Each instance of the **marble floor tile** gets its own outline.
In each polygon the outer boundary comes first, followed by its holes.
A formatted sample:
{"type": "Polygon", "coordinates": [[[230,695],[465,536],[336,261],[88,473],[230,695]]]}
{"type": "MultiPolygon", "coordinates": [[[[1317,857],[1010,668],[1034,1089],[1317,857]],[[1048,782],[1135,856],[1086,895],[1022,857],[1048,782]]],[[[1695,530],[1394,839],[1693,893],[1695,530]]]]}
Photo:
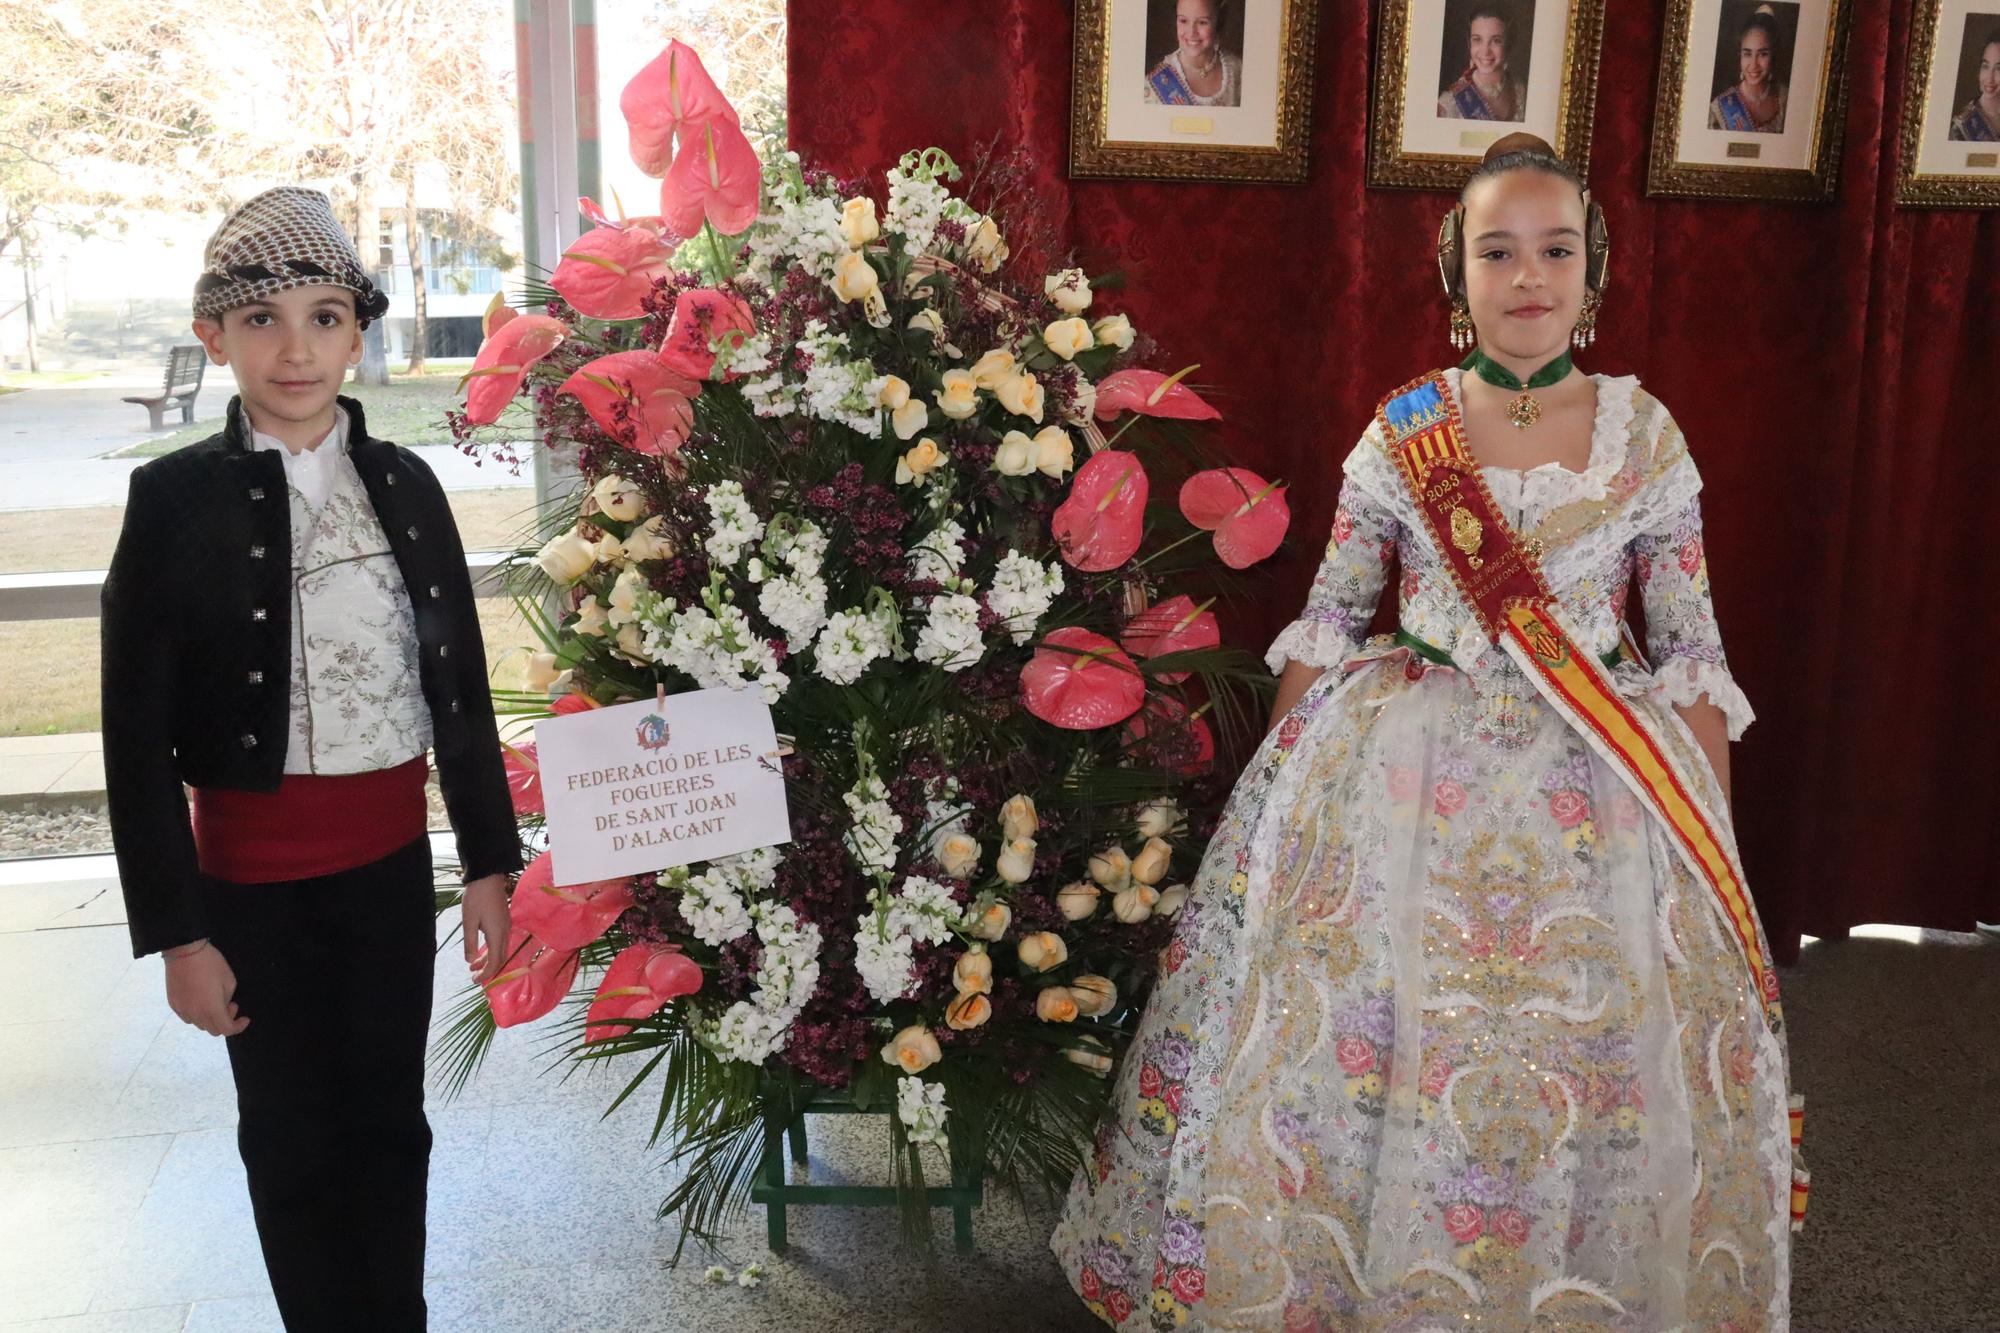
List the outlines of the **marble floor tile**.
{"type": "MultiPolygon", "coordinates": [[[[188,1318],[188,1306],[176,1304],[121,1311],[65,1316],[51,1319],[22,1322],[0,1321],[0,1333],[181,1333],[188,1318]]],[[[267,1324],[258,1327],[262,1333],[275,1326],[267,1324]]]]}
{"type": "Polygon", "coordinates": [[[264,1294],[269,1290],[249,1205],[233,1128],[175,1134],[151,1187],[119,1246],[103,1255],[96,1272],[90,1309],[94,1312],[127,1309],[168,1302],[264,1294]]]}
{"type": "MultiPolygon", "coordinates": [[[[105,1257],[121,1253],[172,1142],[164,1136],[0,1148],[0,1312],[14,1320],[44,1319],[88,1313],[105,1257]]],[[[173,1298],[157,1294],[128,1303],[133,1307],[161,1305],[173,1298]]]]}

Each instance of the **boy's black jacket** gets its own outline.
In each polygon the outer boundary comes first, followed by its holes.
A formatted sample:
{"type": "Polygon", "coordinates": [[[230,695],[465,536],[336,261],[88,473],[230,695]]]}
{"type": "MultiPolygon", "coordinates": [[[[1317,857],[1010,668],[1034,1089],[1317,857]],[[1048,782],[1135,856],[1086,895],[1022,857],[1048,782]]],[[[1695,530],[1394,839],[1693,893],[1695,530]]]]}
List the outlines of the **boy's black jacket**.
{"type": "MultiPolygon", "coordinates": [[[[289,491],[282,461],[274,451],[253,449],[239,400],[232,400],[222,432],[134,470],[120,539],[102,590],[102,707],[107,797],[135,957],[209,935],[184,785],[272,792],[280,784],[288,740],[292,586],[289,491]]],[[[475,603],[460,540],[442,489],[427,466],[410,451],[368,436],[360,403],[339,399],[349,418],[349,454],[386,533],[415,611],[422,690],[433,719],[435,764],[467,880],[520,868],[519,845],[495,724],[475,603]]]]}

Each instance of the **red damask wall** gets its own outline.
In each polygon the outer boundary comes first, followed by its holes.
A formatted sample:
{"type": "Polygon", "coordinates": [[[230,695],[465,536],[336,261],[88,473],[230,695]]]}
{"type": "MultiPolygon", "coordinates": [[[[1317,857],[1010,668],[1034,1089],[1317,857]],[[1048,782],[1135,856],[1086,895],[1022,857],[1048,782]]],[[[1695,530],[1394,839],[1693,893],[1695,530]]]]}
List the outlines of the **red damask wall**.
{"type": "MultiPolygon", "coordinates": [[[[1590,177],[1613,229],[1613,284],[1597,347],[1579,357],[1587,369],[1638,374],[1683,425],[1704,476],[1711,574],[1731,662],[1760,715],[1735,753],[1737,819],[1749,875],[1779,953],[1789,957],[1800,931],[1825,936],[1868,921],[1962,929],[2000,918],[2000,463],[1993,401],[2000,382],[2000,213],[1898,209],[1893,170],[1911,4],[1855,0],[1848,110],[1837,200],[1818,206],[1653,201],[1643,193],[1664,3],[1612,0],[1607,21],[1590,177]]],[[[1234,627],[1254,647],[1295,613],[1330,524],[1340,465],[1382,393],[1452,356],[1432,254],[1446,195],[1367,189],[1365,147],[1376,10],[1367,0],[1321,0],[1309,182],[1302,186],[1119,183],[1067,180],[1071,7],[1057,0],[791,0],[790,104],[794,147],[841,173],[879,176],[906,149],[936,143],[964,162],[989,143],[1026,149],[1045,200],[1089,271],[1123,268],[1131,285],[1111,299],[1166,348],[1163,366],[1195,361],[1227,418],[1225,441],[1244,464],[1290,481],[1295,524],[1287,558],[1270,566],[1261,613],[1234,627]]]]}

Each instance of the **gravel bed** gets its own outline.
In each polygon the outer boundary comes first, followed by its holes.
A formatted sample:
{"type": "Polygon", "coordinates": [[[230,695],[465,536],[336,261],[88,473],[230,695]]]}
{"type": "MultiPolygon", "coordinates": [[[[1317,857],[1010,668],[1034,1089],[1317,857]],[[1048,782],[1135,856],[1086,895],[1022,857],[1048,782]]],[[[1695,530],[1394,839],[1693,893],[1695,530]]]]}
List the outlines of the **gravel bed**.
{"type": "MultiPolygon", "coordinates": [[[[21,859],[46,856],[103,853],[112,851],[108,812],[102,795],[91,797],[26,801],[0,806],[0,859],[21,859]]],[[[430,811],[429,826],[434,832],[448,828],[441,797],[434,778],[426,790],[430,811]]]]}

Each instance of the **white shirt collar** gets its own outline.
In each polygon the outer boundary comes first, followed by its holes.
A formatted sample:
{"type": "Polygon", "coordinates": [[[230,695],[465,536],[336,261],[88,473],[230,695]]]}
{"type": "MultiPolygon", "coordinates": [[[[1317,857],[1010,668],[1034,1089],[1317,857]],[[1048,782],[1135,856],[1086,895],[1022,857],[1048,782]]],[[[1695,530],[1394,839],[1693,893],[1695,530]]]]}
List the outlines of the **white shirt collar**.
{"type": "Polygon", "coordinates": [[[294,453],[281,439],[252,428],[252,444],[255,449],[276,451],[283,461],[288,483],[316,509],[323,506],[331,490],[334,470],[346,453],[349,419],[345,411],[336,405],[334,425],[316,447],[294,453]]]}

